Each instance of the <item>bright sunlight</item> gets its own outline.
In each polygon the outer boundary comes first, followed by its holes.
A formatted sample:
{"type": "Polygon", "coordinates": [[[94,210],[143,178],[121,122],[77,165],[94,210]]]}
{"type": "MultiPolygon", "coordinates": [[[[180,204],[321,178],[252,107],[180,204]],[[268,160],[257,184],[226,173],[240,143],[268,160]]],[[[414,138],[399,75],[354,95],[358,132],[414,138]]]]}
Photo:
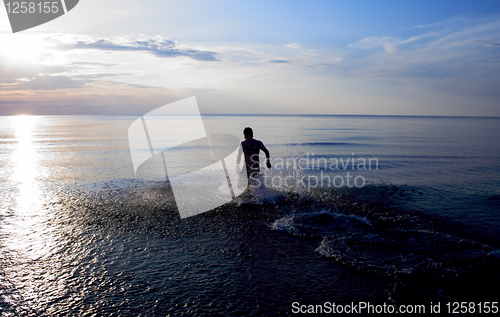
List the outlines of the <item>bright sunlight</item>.
{"type": "Polygon", "coordinates": [[[28,62],[33,63],[39,60],[40,56],[48,52],[49,43],[38,38],[33,37],[32,35],[12,34],[4,34],[0,36],[0,41],[2,44],[0,48],[0,55],[4,57],[9,62],[28,62]]]}

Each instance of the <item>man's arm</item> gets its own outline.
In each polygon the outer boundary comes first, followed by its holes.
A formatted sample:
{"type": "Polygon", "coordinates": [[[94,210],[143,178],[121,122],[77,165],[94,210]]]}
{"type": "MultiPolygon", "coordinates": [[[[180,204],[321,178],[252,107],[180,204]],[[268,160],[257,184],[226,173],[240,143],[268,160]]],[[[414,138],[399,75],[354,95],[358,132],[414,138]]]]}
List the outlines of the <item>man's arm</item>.
{"type": "Polygon", "coordinates": [[[261,147],[260,148],[265,154],[267,159],[266,161],[266,165],[268,168],[269,170],[271,167],[270,158],[270,154],[268,150],[261,141],[260,143],[261,147]]]}

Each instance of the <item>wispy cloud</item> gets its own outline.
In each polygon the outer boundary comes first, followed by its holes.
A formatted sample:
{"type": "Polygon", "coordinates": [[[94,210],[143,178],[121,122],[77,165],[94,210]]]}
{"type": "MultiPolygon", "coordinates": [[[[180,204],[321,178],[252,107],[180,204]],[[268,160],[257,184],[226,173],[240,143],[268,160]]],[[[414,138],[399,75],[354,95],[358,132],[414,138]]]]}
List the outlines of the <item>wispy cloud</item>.
{"type": "Polygon", "coordinates": [[[300,48],[300,44],[298,43],[290,43],[286,45],[285,46],[285,47],[290,48],[296,49],[300,48]]]}
{"type": "Polygon", "coordinates": [[[102,39],[86,38],[81,40],[66,42],[62,39],[57,37],[51,38],[51,42],[58,44],[60,49],[92,49],[106,51],[124,51],[147,52],[159,57],[165,58],[182,57],[186,57],[201,61],[217,61],[219,53],[211,51],[206,51],[179,47],[178,43],[172,40],[158,36],[151,37],[141,36],[141,39],[120,38],[118,39],[102,39]]]}
{"type": "Polygon", "coordinates": [[[365,50],[381,49],[390,54],[394,53],[398,44],[402,41],[394,37],[388,37],[390,36],[382,37],[371,36],[363,39],[355,43],[349,44],[347,48],[352,48],[356,49],[365,50]]]}
{"type": "Polygon", "coordinates": [[[387,36],[383,37],[370,36],[349,45],[347,57],[342,66],[354,76],[377,78],[399,77],[416,78],[425,77],[447,79],[479,77],[487,74],[500,73],[500,55],[498,38],[500,38],[500,20],[494,20],[486,21],[482,20],[475,21],[471,20],[465,25],[457,25],[455,19],[428,27],[433,29],[419,35],[406,38],[400,38],[387,36]]]}

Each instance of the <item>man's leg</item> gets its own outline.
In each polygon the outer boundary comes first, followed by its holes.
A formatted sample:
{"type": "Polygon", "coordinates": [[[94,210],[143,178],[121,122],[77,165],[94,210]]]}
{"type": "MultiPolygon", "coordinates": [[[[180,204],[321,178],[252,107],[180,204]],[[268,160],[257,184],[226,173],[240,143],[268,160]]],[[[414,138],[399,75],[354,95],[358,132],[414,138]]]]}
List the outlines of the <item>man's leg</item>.
{"type": "Polygon", "coordinates": [[[247,166],[248,185],[248,189],[249,191],[253,188],[257,187],[257,178],[260,171],[260,169],[258,168],[248,168],[247,166]]]}

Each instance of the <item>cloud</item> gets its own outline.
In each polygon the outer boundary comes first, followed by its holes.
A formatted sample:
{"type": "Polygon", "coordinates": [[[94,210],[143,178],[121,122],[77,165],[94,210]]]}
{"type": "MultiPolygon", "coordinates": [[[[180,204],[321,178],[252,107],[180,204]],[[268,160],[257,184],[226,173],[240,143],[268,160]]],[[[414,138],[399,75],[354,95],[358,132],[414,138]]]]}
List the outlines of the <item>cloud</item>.
{"type": "Polygon", "coordinates": [[[90,80],[80,79],[76,79],[65,76],[35,76],[37,77],[30,78],[18,79],[15,89],[28,90],[36,90],[59,89],[64,89],[82,87],[87,83],[92,82],[90,80]]]}
{"type": "Polygon", "coordinates": [[[289,61],[287,60],[270,60],[267,62],[274,63],[289,63],[289,61]]]}
{"type": "Polygon", "coordinates": [[[386,52],[390,54],[394,53],[397,45],[400,41],[400,40],[394,37],[388,37],[390,36],[383,37],[379,37],[371,36],[361,40],[356,43],[349,44],[347,48],[351,48],[363,50],[382,49],[386,52]]]}
{"type": "Polygon", "coordinates": [[[443,23],[443,21],[439,21],[437,22],[426,24],[418,25],[408,28],[409,29],[415,29],[430,28],[438,26],[441,26],[443,23]]]}
{"type": "Polygon", "coordinates": [[[427,26],[424,33],[406,38],[400,38],[388,36],[378,37],[374,36],[366,37],[355,43],[349,44],[346,57],[341,65],[345,71],[349,72],[352,76],[370,78],[405,78],[409,79],[428,78],[455,81],[459,78],[469,80],[473,78],[500,77],[499,43],[500,31],[500,20],[496,19],[486,20],[468,20],[467,23],[457,24],[457,19],[452,20],[427,26]],[[440,27],[431,30],[432,27],[440,27]]]}
{"type": "Polygon", "coordinates": [[[75,87],[76,82],[72,83],[70,78],[66,77],[64,79],[57,76],[43,76],[46,75],[54,75],[62,72],[66,70],[65,68],[57,65],[45,65],[26,62],[7,62],[0,58],[0,90],[36,89],[38,89],[34,87],[39,86],[39,89],[53,89],[64,88],[72,86],[75,87]],[[64,80],[67,83],[63,83],[64,80]]]}
{"type": "Polygon", "coordinates": [[[65,70],[65,68],[61,66],[57,65],[44,65],[26,62],[17,62],[19,63],[11,62],[7,62],[0,57],[0,79],[33,77],[41,73],[52,73],[52,74],[61,72],[65,70]]]}
{"type": "Polygon", "coordinates": [[[116,63],[109,63],[97,62],[79,61],[74,61],[70,63],[73,66],[81,67],[79,66],[87,67],[92,67],[96,66],[105,67],[111,67],[119,65],[116,63]]]}
{"type": "Polygon", "coordinates": [[[296,49],[300,48],[300,44],[298,43],[290,43],[284,46],[286,47],[296,49]]]}
{"type": "Polygon", "coordinates": [[[92,49],[106,51],[124,51],[147,52],[162,58],[188,57],[200,61],[219,61],[218,57],[219,53],[211,51],[199,50],[187,47],[169,39],[158,36],[150,37],[141,36],[141,39],[134,40],[129,38],[105,39],[97,39],[86,37],[83,39],[75,41],[67,41],[67,38],[53,37],[51,42],[58,44],[60,49],[70,50],[77,49],[92,49]]]}
{"type": "Polygon", "coordinates": [[[496,42],[481,40],[472,40],[461,43],[464,45],[479,45],[489,47],[500,47],[500,42],[496,42]]]}

